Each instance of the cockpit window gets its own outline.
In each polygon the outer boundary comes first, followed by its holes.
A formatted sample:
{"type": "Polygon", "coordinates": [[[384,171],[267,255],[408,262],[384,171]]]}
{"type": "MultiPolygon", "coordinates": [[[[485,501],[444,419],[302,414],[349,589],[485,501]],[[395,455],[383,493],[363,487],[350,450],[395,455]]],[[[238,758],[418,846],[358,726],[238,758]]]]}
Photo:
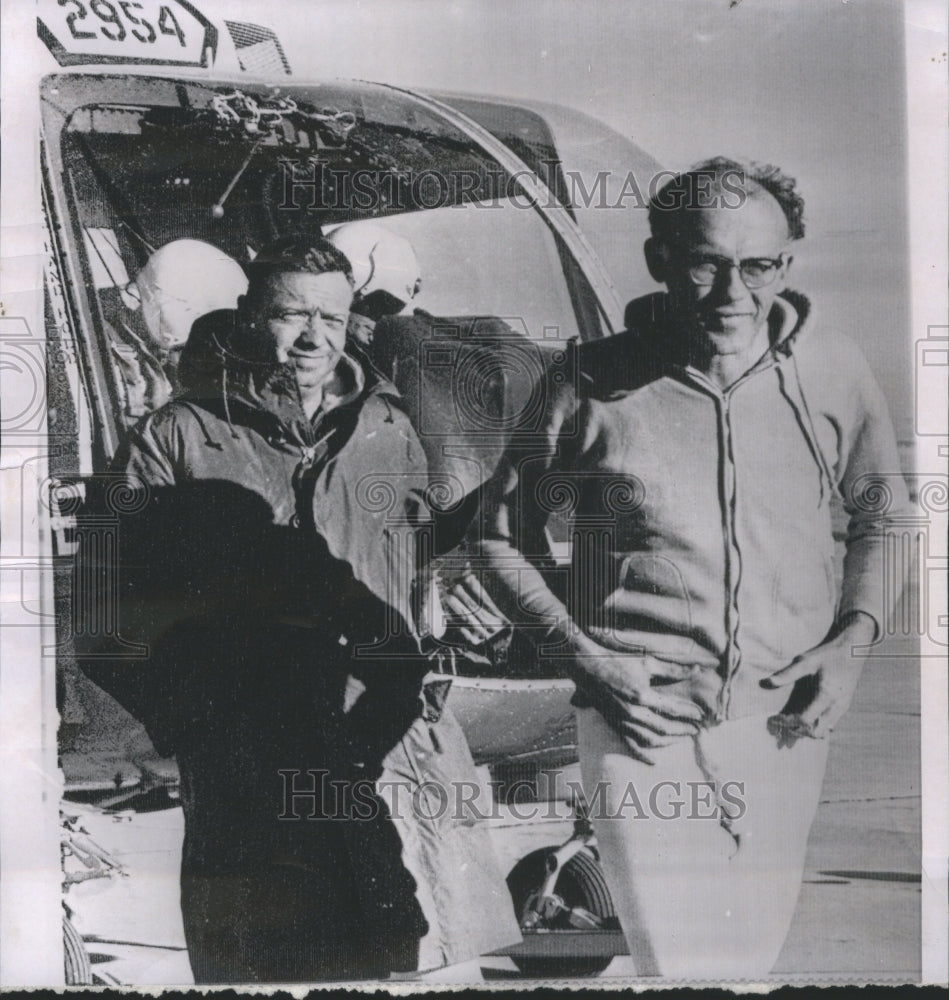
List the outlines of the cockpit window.
{"type": "Polygon", "coordinates": [[[63,157],[77,187],[98,194],[87,210],[89,225],[100,226],[116,222],[131,242],[132,265],[152,248],[182,237],[208,240],[238,258],[254,247],[291,232],[306,231],[353,219],[383,216],[504,197],[507,177],[471,140],[420,111],[398,114],[393,101],[343,103],[338,92],[278,98],[239,91],[198,93],[188,87],[188,99],[203,98],[203,105],[136,107],[102,104],[76,109],[63,132],[63,157]]]}
{"type": "MultiPolygon", "coordinates": [[[[597,335],[590,293],[572,259],[502,166],[461,130],[408,93],[364,83],[257,89],[117,75],[49,78],[44,85],[44,121],[55,186],[52,198],[67,224],[67,282],[76,294],[80,336],[94,399],[107,401],[94,421],[115,423],[107,456],[131,424],[176,393],[173,352],[182,336],[172,312],[188,317],[186,292],[175,292],[149,314],[142,292],[154,286],[138,279],[163,251],[187,275],[189,259],[199,300],[207,302],[205,273],[220,264],[223,284],[234,299],[241,292],[228,263],[246,264],[264,244],[290,233],[318,234],[342,223],[371,219],[410,241],[421,265],[422,291],[412,305],[440,315],[497,315],[532,337],[559,340],[597,335]]],[[[524,132],[523,151],[536,167],[556,162],[548,134],[537,133],[537,122],[510,122],[513,133],[524,132]]]]}

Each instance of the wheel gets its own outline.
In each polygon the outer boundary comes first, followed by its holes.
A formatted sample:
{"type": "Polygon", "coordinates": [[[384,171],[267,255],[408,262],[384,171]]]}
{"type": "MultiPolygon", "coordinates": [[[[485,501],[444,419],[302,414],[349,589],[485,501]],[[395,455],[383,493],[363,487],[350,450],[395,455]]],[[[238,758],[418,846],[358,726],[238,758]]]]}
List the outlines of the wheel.
{"type": "MultiPolygon", "coordinates": [[[[568,908],[582,907],[609,925],[616,926],[615,910],[599,862],[589,850],[582,850],[570,857],[560,872],[554,889],[568,908]]],[[[596,975],[606,969],[613,958],[607,956],[558,958],[511,956],[519,970],[527,975],[539,978],[587,977],[596,975]]],[[[540,889],[547,874],[547,859],[552,849],[540,849],[525,856],[514,867],[506,880],[519,921],[523,919],[524,910],[531,895],[540,889]]],[[[544,929],[555,930],[572,928],[563,913],[541,925],[544,929]]]]}
{"type": "Polygon", "coordinates": [[[94,985],[90,960],[81,937],[68,917],[64,913],[63,920],[64,963],[65,986],[81,986],[94,985]]]}

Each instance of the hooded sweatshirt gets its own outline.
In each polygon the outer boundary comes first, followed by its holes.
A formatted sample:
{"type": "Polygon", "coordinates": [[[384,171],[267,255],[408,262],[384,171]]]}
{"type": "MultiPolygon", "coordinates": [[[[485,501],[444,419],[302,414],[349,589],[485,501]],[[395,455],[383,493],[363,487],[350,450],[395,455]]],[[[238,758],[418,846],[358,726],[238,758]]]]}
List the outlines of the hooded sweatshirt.
{"type": "Polygon", "coordinates": [[[535,440],[512,450],[488,490],[485,555],[504,585],[519,590],[520,605],[532,620],[561,623],[546,633],[556,641],[567,615],[597,643],[619,652],[644,653],[691,667],[688,677],[669,686],[702,707],[709,723],[750,714],[781,711],[788,692],[762,689],[759,682],[827,638],[835,620],[860,610],[884,628],[884,534],[907,501],[886,403],[860,351],[848,338],[816,328],[806,297],[788,290],[775,300],[769,327],[777,331],[765,356],[724,391],[695,369],[669,361],[665,293],[650,295],[629,304],[626,333],[576,347],[569,375],[548,384],[546,425],[535,440]],[[538,568],[551,567],[543,527],[553,511],[573,516],[572,564],[559,599],[533,575],[533,586],[516,580],[516,549],[538,568]],[[848,522],[842,586],[835,579],[832,501],[840,500],[848,522]]]}

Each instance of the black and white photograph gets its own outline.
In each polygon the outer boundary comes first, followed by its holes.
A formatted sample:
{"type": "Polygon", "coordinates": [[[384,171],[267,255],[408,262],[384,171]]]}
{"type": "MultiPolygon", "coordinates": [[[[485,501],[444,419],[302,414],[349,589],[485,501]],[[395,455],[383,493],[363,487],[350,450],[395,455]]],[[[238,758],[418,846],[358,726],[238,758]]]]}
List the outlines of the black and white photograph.
{"type": "Polygon", "coordinates": [[[947,572],[949,307],[947,303],[947,11],[936,0],[443,0],[7,0],[0,16],[0,382],[2,386],[0,600],[0,987],[359,986],[388,989],[899,984],[947,983],[949,739],[947,572]]]}

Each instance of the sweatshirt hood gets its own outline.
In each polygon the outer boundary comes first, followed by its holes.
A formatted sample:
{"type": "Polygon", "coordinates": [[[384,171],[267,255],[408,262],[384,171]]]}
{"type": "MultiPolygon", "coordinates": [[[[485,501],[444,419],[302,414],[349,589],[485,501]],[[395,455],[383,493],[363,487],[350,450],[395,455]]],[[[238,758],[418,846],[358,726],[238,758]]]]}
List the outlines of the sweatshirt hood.
{"type": "MultiPolygon", "coordinates": [[[[775,332],[770,350],[786,354],[790,353],[803,337],[808,336],[813,327],[812,304],[805,294],[787,288],[776,296],[769,317],[769,323],[775,332]]],[[[627,305],[625,313],[625,327],[628,335],[635,337],[638,342],[651,346],[661,353],[671,324],[668,308],[668,297],[666,292],[657,292],[633,300],[627,305]]]]}
{"type": "Polygon", "coordinates": [[[778,331],[771,350],[789,355],[803,339],[807,339],[813,332],[815,324],[813,307],[809,298],[802,293],[791,289],[786,289],[777,295],[772,307],[772,316],[781,317],[776,324],[778,331]]]}
{"type": "MultiPolygon", "coordinates": [[[[602,400],[617,399],[659,378],[667,376],[678,378],[688,377],[687,369],[670,356],[668,346],[672,336],[667,293],[657,292],[633,300],[627,305],[625,313],[626,330],[614,336],[584,343],[577,348],[578,376],[582,394],[602,400]]],[[[814,329],[812,305],[806,296],[793,290],[784,290],[775,298],[769,319],[772,336],[772,345],[755,367],[775,364],[780,370],[788,365],[796,367],[795,354],[801,342],[810,337],[814,329]]]]}

